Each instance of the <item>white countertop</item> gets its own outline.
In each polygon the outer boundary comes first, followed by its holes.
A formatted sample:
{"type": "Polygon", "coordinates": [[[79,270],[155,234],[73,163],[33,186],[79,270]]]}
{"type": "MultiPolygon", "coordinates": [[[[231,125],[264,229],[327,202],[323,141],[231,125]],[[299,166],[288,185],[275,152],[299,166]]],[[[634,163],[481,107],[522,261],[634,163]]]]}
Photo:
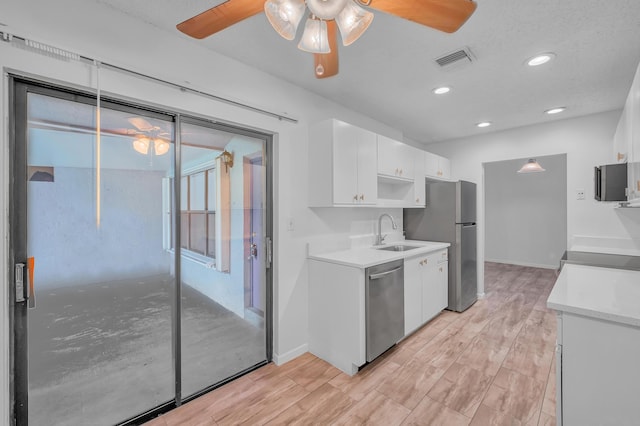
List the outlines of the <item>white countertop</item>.
{"type": "Polygon", "coordinates": [[[640,271],[624,270],[581,265],[565,264],[559,275],[547,301],[547,306],[552,309],[615,322],[640,327],[640,271]]]}
{"type": "Polygon", "coordinates": [[[383,246],[375,247],[371,246],[354,248],[344,250],[322,253],[309,254],[308,258],[310,259],[328,262],[360,268],[366,268],[375,265],[424,254],[449,247],[450,243],[410,240],[400,240],[391,242],[383,246]],[[415,246],[420,248],[403,251],[392,251],[380,250],[379,247],[390,246],[393,245],[402,245],[415,246]]]}

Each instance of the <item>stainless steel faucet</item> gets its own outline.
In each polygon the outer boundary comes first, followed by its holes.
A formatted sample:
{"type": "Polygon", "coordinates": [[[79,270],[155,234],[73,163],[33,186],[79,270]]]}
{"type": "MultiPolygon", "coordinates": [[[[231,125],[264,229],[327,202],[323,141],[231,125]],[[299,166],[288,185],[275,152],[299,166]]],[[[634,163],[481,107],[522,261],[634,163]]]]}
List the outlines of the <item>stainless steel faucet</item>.
{"type": "Polygon", "coordinates": [[[379,216],[378,223],[378,233],[376,236],[376,240],[375,245],[382,245],[384,240],[386,236],[382,236],[381,224],[383,217],[387,217],[391,220],[392,226],[392,227],[395,231],[397,229],[397,225],[394,219],[391,215],[387,213],[384,213],[379,216]]]}

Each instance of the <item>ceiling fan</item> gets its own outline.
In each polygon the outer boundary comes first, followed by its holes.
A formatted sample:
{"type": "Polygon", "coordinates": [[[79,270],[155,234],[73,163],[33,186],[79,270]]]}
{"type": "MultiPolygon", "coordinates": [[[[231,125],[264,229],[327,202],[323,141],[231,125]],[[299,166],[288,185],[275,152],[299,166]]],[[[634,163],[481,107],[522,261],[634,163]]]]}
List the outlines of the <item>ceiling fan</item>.
{"type": "Polygon", "coordinates": [[[133,139],[133,148],[138,152],[145,155],[153,153],[158,156],[166,154],[170,148],[171,135],[160,127],[153,125],[148,121],[141,117],[131,117],[126,120],[136,128],[134,129],[115,129],[113,133],[136,137],[133,139]],[[151,146],[154,149],[150,150],[151,146]]]}
{"type": "Polygon", "coordinates": [[[363,34],[373,19],[373,13],[361,7],[363,6],[418,23],[448,33],[453,33],[461,27],[476,9],[477,4],[472,0],[232,0],[227,1],[201,13],[177,25],[178,30],[194,38],[201,39],[209,36],[245,19],[264,11],[269,21],[276,31],[287,40],[294,40],[297,28],[308,7],[310,11],[298,48],[314,54],[314,70],[316,78],[325,78],[338,74],[337,29],[339,29],[345,46],[352,43],[363,34]]]}

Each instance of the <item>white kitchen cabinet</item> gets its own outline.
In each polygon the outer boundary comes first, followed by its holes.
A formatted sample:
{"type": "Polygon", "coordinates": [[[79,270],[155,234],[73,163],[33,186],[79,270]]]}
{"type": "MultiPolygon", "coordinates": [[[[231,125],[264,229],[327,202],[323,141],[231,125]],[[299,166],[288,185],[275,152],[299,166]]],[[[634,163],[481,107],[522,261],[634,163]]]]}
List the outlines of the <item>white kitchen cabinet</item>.
{"type": "Polygon", "coordinates": [[[425,172],[426,176],[433,177],[439,179],[449,179],[451,175],[450,164],[450,160],[446,158],[432,153],[426,152],[425,159],[425,172]]]}
{"type": "Polygon", "coordinates": [[[309,133],[309,185],[308,198],[310,207],[347,206],[371,206],[377,204],[377,141],[376,134],[369,131],[335,119],[330,119],[310,126],[309,133]]]}
{"type": "Polygon", "coordinates": [[[448,273],[447,250],[441,250],[432,253],[405,259],[405,334],[409,334],[439,314],[448,304],[448,273]]]}
{"type": "Polygon", "coordinates": [[[425,165],[426,159],[426,152],[412,147],[412,155],[414,162],[414,202],[417,207],[424,207],[426,203],[425,165]]]}
{"type": "Polygon", "coordinates": [[[386,177],[391,177],[401,179],[414,180],[414,161],[412,147],[401,142],[392,139],[382,135],[377,135],[377,173],[386,177]]]}
{"type": "Polygon", "coordinates": [[[631,123],[626,127],[628,127],[630,146],[629,150],[628,171],[628,200],[636,206],[640,206],[640,66],[639,66],[634,79],[627,103],[629,110],[625,118],[631,123]]]}
{"type": "Polygon", "coordinates": [[[614,154],[614,160],[618,163],[623,163],[627,162],[631,146],[631,133],[630,128],[632,120],[630,116],[631,112],[631,95],[630,93],[617,126],[614,136],[614,142],[613,146],[614,154]]]}
{"type": "Polygon", "coordinates": [[[424,256],[413,257],[405,260],[404,267],[404,288],[405,310],[405,336],[414,331],[423,324],[422,313],[422,280],[423,268],[421,263],[424,256]]]}
{"type": "Polygon", "coordinates": [[[330,363],[342,371],[353,376],[366,361],[365,287],[364,269],[309,259],[308,263],[309,283],[308,297],[309,323],[309,352],[330,363]]]}
{"type": "Polygon", "coordinates": [[[640,393],[640,370],[637,363],[640,358],[640,328],[599,319],[562,312],[558,314],[558,344],[556,350],[556,392],[558,425],[636,425],[640,417],[640,407],[638,400],[640,393]]]}

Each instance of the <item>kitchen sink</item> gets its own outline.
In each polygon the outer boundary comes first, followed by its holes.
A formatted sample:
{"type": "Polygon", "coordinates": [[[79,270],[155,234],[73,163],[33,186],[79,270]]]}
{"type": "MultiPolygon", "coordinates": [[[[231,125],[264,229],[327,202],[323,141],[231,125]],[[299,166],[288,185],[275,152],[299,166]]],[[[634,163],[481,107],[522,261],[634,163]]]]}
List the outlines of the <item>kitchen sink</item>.
{"type": "Polygon", "coordinates": [[[378,250],[393,251],[406,251],[414,249],[420,248],[420,246],[413,246],[407,245],[397,244],[395,245],[391,245],[378,248],[376,249],[378,250]]]}

